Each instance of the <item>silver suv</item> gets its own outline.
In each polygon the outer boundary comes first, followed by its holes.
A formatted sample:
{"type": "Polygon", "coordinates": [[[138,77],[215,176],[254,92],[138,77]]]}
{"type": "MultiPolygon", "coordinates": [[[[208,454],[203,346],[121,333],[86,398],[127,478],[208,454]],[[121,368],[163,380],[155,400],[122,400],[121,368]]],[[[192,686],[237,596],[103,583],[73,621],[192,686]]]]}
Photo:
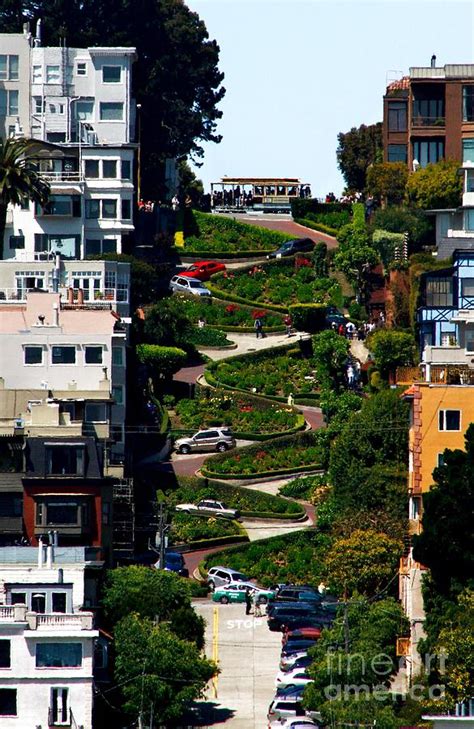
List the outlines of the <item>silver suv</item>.
{"type": "Polygon", "coordinates": [[[209,568],[207,582],[210,589],[212,591],[217,588],[228,585],[232,582],[247,582],[248,578],[245,575],[230,568],[219,566],[209,568]]]}
{"type": "Polygon", "coordinates": [[[214,429],[203,430],[199,431],[192,436],[178,439],[175,443],[175,449],[182,454],[188,454],[194,451],[198,452],[215,450],[222,452],[235,447],[237,443],[229,428],[212,428],[214,429]]]}

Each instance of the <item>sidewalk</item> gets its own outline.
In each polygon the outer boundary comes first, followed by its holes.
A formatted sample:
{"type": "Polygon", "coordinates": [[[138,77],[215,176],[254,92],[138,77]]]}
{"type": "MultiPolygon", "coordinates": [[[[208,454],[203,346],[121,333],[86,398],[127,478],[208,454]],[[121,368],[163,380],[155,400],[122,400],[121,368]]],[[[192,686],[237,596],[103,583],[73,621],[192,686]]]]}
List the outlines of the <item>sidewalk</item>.
{"type": "Polygon", "coordinates": [[[305,333],[299,332],[289,337],[285,334],[269,334],[262,338],[257,339],[254,333],[241,334],[229,332],[227,336],[230,341],[237,344],[237,348],[230,350],[215,350],[199,347],[199,351],[205,354],[212,360],[220,360],[229,357],[252,352],[259,351],[279,346],[283,347],[288,345],[299,346],[299,339],[305,333]]]}

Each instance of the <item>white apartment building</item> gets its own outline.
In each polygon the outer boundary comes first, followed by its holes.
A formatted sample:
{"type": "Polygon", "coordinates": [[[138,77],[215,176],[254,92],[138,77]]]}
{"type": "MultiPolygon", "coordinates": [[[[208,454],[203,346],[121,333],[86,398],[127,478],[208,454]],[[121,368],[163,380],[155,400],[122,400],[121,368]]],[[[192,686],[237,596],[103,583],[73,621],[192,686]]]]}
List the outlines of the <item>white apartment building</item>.
{"type": "Polygon", "coordinates": [[[133,168],[135,145],[135,106],[131,94],[131,70],[135,54],[135,48],[101,48],[75,49],[63,47],[42,47],[38,36],[33,40],[26,34],[0,34],[0,48],[12,51],[0,56],[0,134],[24,134],[45,142],[37,158],[38,167],[51,184],[50,201],[43,207],[31,204],[23,208],[16,207],[8,212],[4,259],[30,261],[60,254],[64,259],[75,260],[102,253],[121,253],[126,238],[133,230],[133,168]]]}
{"type": "Polygon", "coordinates": [[[112,451],[117,457],[124,452],[124,430],[126,391],[125,364],[126,331],[110,309],[69,307],[61,302],[60,293],[31,293],[26,295],[26,305],[0,307],[0,363],[1,391],[44,391],[44,398],[39,401],[34,398],[28,404],[26,413],[14,413],[22,422],[21,428],[33,427],[34,434],[39,436],[39,431],[34,429],[35,422],[45,427],[46,434],[54,423],[41,409],[39,419],[33,418],[35,408],[46,405],[52,411],[54,404],[61,404],[62,420],[56,415],[57,424],[72,425],[80,420],[80,427],[88,426],[88,434],[100,438],[109,438],[109,428],[114,440],[112,451]]]}
{"type": "Polygon", "coordinates": [[[13,605],[0,605],[0,723],[3,729],[47,729],[52,726],[63,726],[87,729],[92,729],[94,643],[99,634],[93,627],[93,614],[88,612],[74,613],[40,613],[29,611],[26,605],[17,604],[13,605]]]}

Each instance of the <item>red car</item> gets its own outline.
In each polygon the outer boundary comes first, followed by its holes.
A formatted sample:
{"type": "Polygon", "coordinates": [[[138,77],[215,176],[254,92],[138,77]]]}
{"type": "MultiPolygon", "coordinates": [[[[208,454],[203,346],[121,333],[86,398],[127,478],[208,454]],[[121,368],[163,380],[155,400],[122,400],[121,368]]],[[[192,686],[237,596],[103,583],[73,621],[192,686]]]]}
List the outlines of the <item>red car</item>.
{"type": "Polygon", "coordinates": [[[317,641],[321,636],[321,630],[318,628],[309,627],[305,628],[302,628],[286,631],[283,633],[282,640],[282,644],[285,645],[287,641],[292,639],[311,640],[317,641]]]}
{"type": "Polygon", "coordinates": [[[181,276],[195,278],[204,281],[208,281],[213,274],[225,271],[227,267],[223,264],[215,261],[202,261],[193,263],[184,273],[180,273],[181,276]]]}

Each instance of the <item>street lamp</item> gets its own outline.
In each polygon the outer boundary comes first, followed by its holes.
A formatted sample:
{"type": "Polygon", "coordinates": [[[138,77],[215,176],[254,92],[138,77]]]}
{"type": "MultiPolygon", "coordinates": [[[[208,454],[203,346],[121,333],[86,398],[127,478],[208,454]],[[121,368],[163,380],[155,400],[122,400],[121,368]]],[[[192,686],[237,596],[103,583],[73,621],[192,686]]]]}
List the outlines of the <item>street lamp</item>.
{"type": "Polygon", "coordinates": [[[141,111],[142,105],[140,104],[136,104],[137,113],[138,143],[137,166],[137,200],[140,201],[141,199],[141,111]]]}

